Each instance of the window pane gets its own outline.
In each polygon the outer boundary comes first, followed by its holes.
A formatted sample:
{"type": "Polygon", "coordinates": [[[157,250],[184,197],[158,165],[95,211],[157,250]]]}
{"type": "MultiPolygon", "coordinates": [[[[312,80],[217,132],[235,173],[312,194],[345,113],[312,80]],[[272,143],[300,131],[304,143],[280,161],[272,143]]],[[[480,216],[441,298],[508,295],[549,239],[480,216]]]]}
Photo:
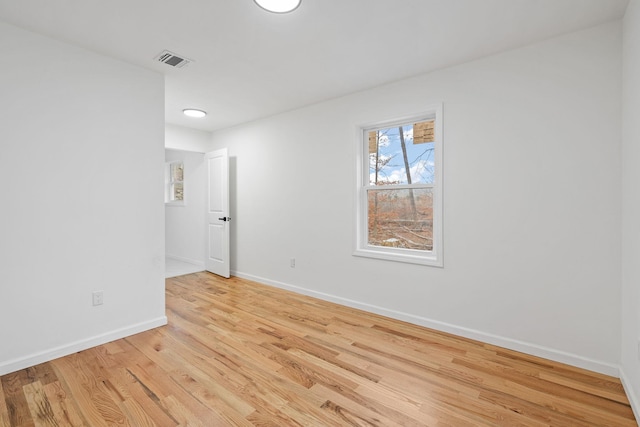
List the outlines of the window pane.
{"type": "Polygon", "coordinates": [[[175,201],[180,201],[184,200],[184,194],[183,183],[176,183],[172,185],[172,200],[175,201]]]}
{"type": "Polygon", "coordinates": [[[369,177],[370,185],[386,185],[420,183],[434,183],[434,173],[435,169],[434,156],[434,119],[421,122],[392,127],[368,132],[369,156],[369,177]]]}
{"type": "Polygon", "coordinates": [[[432,251],[433,247],[433,195],[432,189],[368,190],[368,245],[392,247],[432,251]]]}
{"type": "Polygon", "coordinates": [[[171,181],[174,182],[181,182],[185,179],[183,179],[183,174],[184,168],[183,163],[175,163],[171,164],[171,181]]]}

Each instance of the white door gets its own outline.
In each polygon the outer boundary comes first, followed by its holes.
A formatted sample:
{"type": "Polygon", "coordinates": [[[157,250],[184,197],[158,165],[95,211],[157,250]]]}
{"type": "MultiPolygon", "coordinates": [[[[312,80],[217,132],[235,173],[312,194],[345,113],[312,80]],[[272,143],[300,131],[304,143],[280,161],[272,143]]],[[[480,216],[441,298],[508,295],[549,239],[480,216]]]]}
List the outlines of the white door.
{"type": "Polygon", "coordinates": [[[230,258],[229,242],[230,230],[229,193],[228,155],[227,148],[207,153],[205,157],[207,165],[207,187],[208,187],[206,204],[207,238],[207,247],[205,265],[206,270],[226,278],[230,278],[230,258]]]}

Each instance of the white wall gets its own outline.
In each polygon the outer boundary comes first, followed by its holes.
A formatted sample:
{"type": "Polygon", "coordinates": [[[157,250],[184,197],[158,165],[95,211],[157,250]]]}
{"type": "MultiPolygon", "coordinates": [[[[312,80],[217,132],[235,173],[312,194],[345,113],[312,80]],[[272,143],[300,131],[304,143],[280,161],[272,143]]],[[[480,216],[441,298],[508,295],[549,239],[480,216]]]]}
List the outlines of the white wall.
{"type": "Polygon", "coordinates": [[[535,354],[616,375],[620,354],[621,180],[620,176],[621,102],[621,23],[613,23],[548,41],[214,133],[212,148],[228,146],[232,160],[232,268],[235,274],[535,354]],[[353,257],[356,143],[359,124],[416,114],[434,102],[444,102],[445,179],[444,184],[444,269],[353,257]],[[289,268],[289,258],[297,258],[296,268],[289,268]]]}
{"type": "Polygon", "coordinates": [[[165,150],[165,161],[183,160],[184,164],[184,188],[185,204],[180,206],[165,205],[166,254],[168,257],[200,265],[204,268],[206,227],[205,226],[205,195],[206,173],[203,153],[173,150],[165,150]]]}
{"type": "Polygon", "coordinates": [[[164,83],[161,75],[0,23],[0,136],[0,179],[2,183],[0,237],[0,370],[2,374],[166,323],[164,311],[164,216],[163,197],[164,83]],[[92,307],[93,290],[104,290],[104,306],[92,307]]]}
{"type": "Polygon", "coordinates": [[[640,0],[631,0],[624,19],[623,82],[623,132],[622,155],[622,195],[623,199],[622,222],[622,354],[621,356],[622,378],[638,419],[640,419],[640,357],[640,166],[640,10],[640,0]]]}
{"type": "Polygon", "coordinates": [[[165,148],[175,150],[180,150],[203,153],[208,151],[208,148],[211,143],[211,133],[209,132],[187,128],[170,124],[165,124],[165,148]]]}
{"type": "Polygon", "coordinates": [[[204,153],[208,151],[211,144],[211,133],[179,126],[169,124],[165,125],[165,161],[183,160],[185,164],[185,194],[186,202],[184,206],[167,206],[165,210],[166,256],[204,266],[206,229],[205,224],[205,196],[206,172],[204,168],[204,153]]]}

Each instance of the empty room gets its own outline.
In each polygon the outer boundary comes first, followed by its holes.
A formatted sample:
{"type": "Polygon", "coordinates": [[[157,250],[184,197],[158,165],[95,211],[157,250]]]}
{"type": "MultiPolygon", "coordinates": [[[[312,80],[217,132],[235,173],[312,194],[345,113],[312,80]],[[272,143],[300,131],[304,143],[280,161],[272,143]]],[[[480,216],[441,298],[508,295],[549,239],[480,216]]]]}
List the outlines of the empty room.
{"type": "Polygon", "coordinates": [[[0,239],[0,426],[637,426],[640,415],[640,13],[640,0],[110,0],[0,0],[0,105],[2,201],[0,239]]]}

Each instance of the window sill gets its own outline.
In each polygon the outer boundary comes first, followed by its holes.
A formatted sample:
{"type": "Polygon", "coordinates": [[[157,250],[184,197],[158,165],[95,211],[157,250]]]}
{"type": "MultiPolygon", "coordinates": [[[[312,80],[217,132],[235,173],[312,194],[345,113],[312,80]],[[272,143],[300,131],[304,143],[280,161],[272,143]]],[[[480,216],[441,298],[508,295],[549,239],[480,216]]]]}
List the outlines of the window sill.
{"type": "Polygon", "coordinates": [[[413,250],[395,251],[391,252],[383,249],[371,248],[365,249],[356,249],[353,253],[354,256],[378,259],[399,262],[437,267],[443,267],[442,257],[438,258],[434,253],[429,253],[429,255],[420,254],[413,250]]]}

